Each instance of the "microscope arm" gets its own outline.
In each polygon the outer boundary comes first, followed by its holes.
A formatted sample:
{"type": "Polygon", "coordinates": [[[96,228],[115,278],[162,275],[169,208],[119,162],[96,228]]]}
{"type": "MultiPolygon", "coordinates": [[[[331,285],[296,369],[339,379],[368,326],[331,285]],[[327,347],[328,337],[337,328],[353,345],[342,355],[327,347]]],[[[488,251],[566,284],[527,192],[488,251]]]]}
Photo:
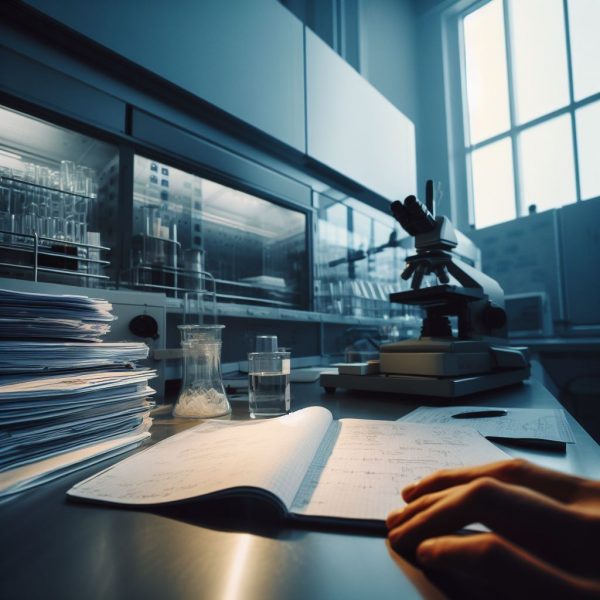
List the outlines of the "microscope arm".
{"type": "Polygon", "coordinates": [[[479,288],[488,296],[490,303],[499,308],[504,308],[504,293],[501,287],[495,280],[478,270],[453,256],[446,266],[450,274],[465,288],[479,288]]]}

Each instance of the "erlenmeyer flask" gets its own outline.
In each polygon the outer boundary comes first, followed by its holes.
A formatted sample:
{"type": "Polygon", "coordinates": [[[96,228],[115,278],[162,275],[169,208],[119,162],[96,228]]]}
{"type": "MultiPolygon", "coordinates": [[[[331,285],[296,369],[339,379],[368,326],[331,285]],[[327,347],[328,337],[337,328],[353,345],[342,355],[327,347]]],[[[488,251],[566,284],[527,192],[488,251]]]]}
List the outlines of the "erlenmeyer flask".
{"type": "Polygon", "coordinates": [[[231,407],[226,395],[222,380],[221,367],[221,331],[225,325],[179,325],[182,337],[181,344],[183,351],[183,379],[181,392],[173,410],[173,415],[178,417],[199,418],[209,418],[227,415],[231,412],[231,407]]]}

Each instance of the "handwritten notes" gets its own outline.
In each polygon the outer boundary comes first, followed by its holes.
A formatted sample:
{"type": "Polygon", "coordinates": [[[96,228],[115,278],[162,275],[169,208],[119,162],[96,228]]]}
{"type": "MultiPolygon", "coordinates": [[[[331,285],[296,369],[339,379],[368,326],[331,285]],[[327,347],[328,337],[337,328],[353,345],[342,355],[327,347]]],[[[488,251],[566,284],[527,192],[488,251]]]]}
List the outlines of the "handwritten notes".
{"type": "Polygon", "coordinates": [[[72,496],[117,503],[141,505],[179,501],[235,488],[260,488],[271,492],[289,507],[312,458],[332,419],[327,409],[316,407],[303,410],[278,419],[252,422],[210,421],[167,439],[74,486],[68,493],[72,496]]]}
{"type": "Polygon", "coordinates": [[[311,407],[283,417],[257,422],[210,421],[167,439],[76,485],[68,493],[72,496],[109,502],[138,505],[172,502],[218,493],[247,493],[249,488],[265,490],[276,496],[289,512],[307,516],[382,521],[392,509],[402,504],[400,492],[405,485],[439,468],[466,466],[507,458],[505,454],[470,428],[349,419],[334,422],[330,412],[320,407],[311,407]]]}
{"type": "Polygon", "coordinates": [[[383,520],[389,512],[403,504],[400,494],[403,487],[415,480],[440,468],[466,466],[504,459],[509,457],[470,428],[424,425],[395,422],[343,419],[332,424],[308,470],[292,507],[292,512],[305,515],[357,519],[383,520]]]}

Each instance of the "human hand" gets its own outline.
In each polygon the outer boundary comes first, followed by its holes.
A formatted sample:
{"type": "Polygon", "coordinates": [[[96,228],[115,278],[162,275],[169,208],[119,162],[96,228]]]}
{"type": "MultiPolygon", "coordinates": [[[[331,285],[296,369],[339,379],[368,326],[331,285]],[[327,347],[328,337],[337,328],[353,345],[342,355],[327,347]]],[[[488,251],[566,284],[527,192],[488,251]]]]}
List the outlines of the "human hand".
{"type": "Polygon", "coordinates": [[[550,597],[600,597],[600,483],[543,469],[518,458],[478,467],[439,471],[402,490],[407,507],[390,514],[387,519],[388,535],[392,547],[401,554],[415,559],[428,572],[444,579],[455,589],[461,589],[473,596],[522,597],[544,594],[550,597]],[[486,525],[492,533],[463,536],[454,533],[475,521],[486,525]]]}

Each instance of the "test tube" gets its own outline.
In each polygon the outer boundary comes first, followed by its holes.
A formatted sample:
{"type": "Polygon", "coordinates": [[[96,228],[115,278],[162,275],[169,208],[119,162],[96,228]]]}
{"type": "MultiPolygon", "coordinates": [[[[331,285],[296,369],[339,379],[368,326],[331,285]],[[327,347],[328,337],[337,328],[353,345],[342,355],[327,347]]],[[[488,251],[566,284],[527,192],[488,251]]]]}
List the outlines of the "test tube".
{"type": "Polygon", "coordinates": [[[36,166],[32,163],[24,163],[24,178],[27,182],[35,184],[37,176],[36,175],[36,166]]]}
{"type": "Polygon", "coordinates": [[[87,237],[88,204],[87,198],[77,198],[75,205],[75,219],[77,228],[75,241],[86,244],[87,237]]]}
{"type": "Polygon", "coordinates": [[[88,168],[89,184],[89,194],[90,198],[94,199],[97,197],[98,189],[98,181],[96,172],[93,168],[88,168]]]}
{"type": "Polygon", "coordinates": [[[38,208],[37,204],[34,200],[34,196],[30,193],[27,198],[24,212],[22,216],[22,233],[29,235],[32,235],[37,232],[38,208]]]}
{"type": "Polygon", "coordinates": [[[45,187],[49,187],[50,181],[50,170],[46,167],[35,165],[36,177],[36,184],[45,187]]]}
{"type": "Polygon", "coordinates": [[[64,194],[57,192],[52,197],[52,203],[51,207],[52,215],[52,225],[54,233],[53,237],[58,240],[65,240],[64,196],[64,194]]]}
{"type": "Polygon", "coordinates": [[[73,161],[65,160],[61,160],[60,175],[61,189],[65,191],[72,192],[74,191],[74,178],[76,165],[73,161]]]}
{"type": "Polygon", "coordinates": [[[87,167],[76,165],[74,173],[74,193],[87,196],[89,192],[89,181],[87,171],[87,167]]]}
{"type": "Polygon", "coordinates": [[[51,211],[51,206],[48,198],[44,195],[41,199],[39,206],[38,223],[38,230],[40,235],[44,237],[50,237],[51,229],[52,218],[51,211]]]}

